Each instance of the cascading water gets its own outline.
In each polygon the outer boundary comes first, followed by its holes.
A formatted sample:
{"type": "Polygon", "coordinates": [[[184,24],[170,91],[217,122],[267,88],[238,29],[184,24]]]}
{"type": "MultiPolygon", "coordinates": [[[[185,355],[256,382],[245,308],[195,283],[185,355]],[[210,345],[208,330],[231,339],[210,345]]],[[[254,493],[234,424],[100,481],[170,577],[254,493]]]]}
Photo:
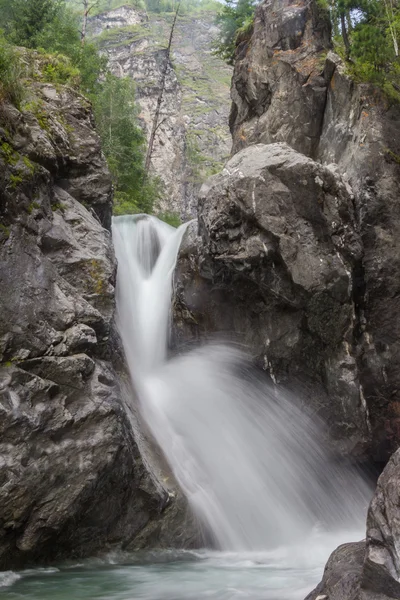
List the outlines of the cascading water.
{"type": "Polygon", "coordinates": [[[185,226],[175,229],[152,217],[116,217],[113,222],[114,241],[119,265],[117,287],[117,318],[131,375],[139,398],[140,410],[195,512],[214,539],[216,550],[182,551],[163,551],[147,554],[111,554],[103,559],[43,569],[0,573],[0,599],[43,600],[133,600],[302,600],[321,578],[323,567],[331,551],[342,542],[364,538],[364,518],[370,492],[360,475],[335,464],[323,447],[317,426],[281,391],[267,385],[250,366],[245,356],[233,347],[209,345],[167,360],[167,344],[173,273],[185,226]]]}
{"type": "Polygon", "coordinates": [[[368,486],[358,474],[335,465],[322,447],[316,425],[299,410],[294,402],[256,376],[239,351],[231,347],[210,345],[167,361],[167,344],[173,273],[179,248],[186,226],[175,229],[153,217],[140,215],[113,218],[113,235],[119,267],[117,289],[117,317],[128,363],[138,393],[141,410],[156,440],[162,449],[176,478],[195,512],[214,537],[216,545],[224,551],[259,551],[298,543],[318,528],[329,530],[362,528],[370,492],[368,486]]]}

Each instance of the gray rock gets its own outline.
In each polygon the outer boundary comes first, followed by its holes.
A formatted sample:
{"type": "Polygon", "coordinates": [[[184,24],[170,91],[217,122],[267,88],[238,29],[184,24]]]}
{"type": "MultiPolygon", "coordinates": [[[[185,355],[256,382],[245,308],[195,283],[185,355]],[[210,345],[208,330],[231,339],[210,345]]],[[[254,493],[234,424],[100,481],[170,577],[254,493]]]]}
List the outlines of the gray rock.
{"type": "MultiPolygon", "coordinates": [[[[209,52],[219,29],[214,24],[215,14],[204,12],[200,15],[192,14],[180,14],[175,27],[171,56],[167,71],[159,124],[156,134],[151,168],[160,178],[163,184],[163,192],[156,209],[162,212],[176,212],[184,220],[195,216],[197,203],[196,194],[208,174],[221,168],[229,154],[230,142],[228,123],[230,78],[232,69],[209,52]]],[[[102,35],[98,40],[103,53],[107,56],[111,70],[118,76],[129,76],[135,81],[137,101],[140,107],[140,119],[147,138],[149,138],[156,107],[171,25],[170,20],[161,14],[148,13],[133,6],[125,6],[105,12],[90,19],[89,27],[93,35],[102,35]]]]}
{"type": "Polygon", "coordinates": [[[359,542],[340,545],[331,555],[326,565],[322,580],[319,584],[306,598],[306,600],[357,600],[359,597],[360,589],[361,575],[365,553],[365,542],[359,542]]]}
{"type": "Polygon", "coordinates": [[[199,213],[199,227],[202,243],[194,242],[197,252],[181,257],[178,278],[178,294],[175,302],[176,342],[217,332],[234,331],[241,342],[247,345],[272,378],[299,393],[327,421],[331,436],[340,452],[358,454],[364,452],[369,439],[366,413],[354,358],[351,353],[353,329],[355,325],[352,272],[361,257],[361,242],[357,233],[351,193],[346,183],[328,169],[292,149],[287,144],[253,145],[235,155],[227,164],[223,172],[210,179],[201,190],[199,213]]]}
{"type": "Polygon", "coordinates": [[[400,513],[399,509],[400,503],[400,449],[390,459],[378,481],[377,488],[369,508],[367,520],[367,534],[366,555],[363,570],[362,586],[366,591],[366,598],[378,594],[386,595],[392,598],[400,598],[400,513]]]}
{"type": "Polygon", "coordinates": [[[32,83],[29,92],[41,102],[42,117],[39,122],[33,113],[4,104],[0,116],[0,136],[10,149],[7,153],[0,151],[0,362],[0,569],[10,569],[33,563],[46,563],[65,558],[88,556],[116,546],[148,547],[193,544],[196,537],[196,524],[182,533],[182,523],[192,523],[185,501],[169,498],[160,468],[153,474],[146,452],[152,441],[143,441],[138,431],[138,422],[130,416],[136,403],[124,368],[121,346],[113,326],[115,273],[116,267],[108,226],[111,219],[111,182],[95,131],[89,105],[78,93],[69,88],[32,83]]]}
{"type": "Polygon", "coordinates": [[[352,270],[355,320],[353,331],[353,349],[349,346],[351,361],[355,361],[363,397],[368,410],[371,433],[371,451],[375,460],[385,462],[400,443],[399,410],[400,358],[400,309],[396,299],[399,293],[399,238],[397,234],[398,200],[400,193],[400,109],[373,86],[355,83],[346,73],[345,65],[330,49],[329,27],[324,12],[314,0],[294,4],[290,1],[265,0],[257,7],[253,32],[238,44],[231,93],[233,101],[230,120],[234,152],[257,142],[286,142],[298,151],[330,166],[351,186],[354,196],[355,222],[362,244],[362,257],[352,270]]]}
{"type": "Polygon", "coordinates": [[[266,0],[257,7],[253,34],[238,45],[231,90],[232,106],[230,116],[230,125],[233,138],[233,153],[250,144],[258,142],[267,143],[284,141],[300,152],[310,156],[315,155],[323,122],[327,84],[322,76],[324,57],[331,44],[329,19],[316,2],[303,0],[295,4],[290,0],[266,0]]]}

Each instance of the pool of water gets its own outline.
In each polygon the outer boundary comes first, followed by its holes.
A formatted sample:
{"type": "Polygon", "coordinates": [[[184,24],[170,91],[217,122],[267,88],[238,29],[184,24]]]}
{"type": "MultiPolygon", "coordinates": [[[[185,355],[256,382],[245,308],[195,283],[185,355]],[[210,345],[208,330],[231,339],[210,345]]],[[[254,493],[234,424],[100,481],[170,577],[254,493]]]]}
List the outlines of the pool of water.
{"type": "Polygon", "coordinates": [[[167,551],[148,553],[109,555],[103,559],[94,559],[47,568],[0,573],[0,600],[216,600],[302,600],[321,579],[325,563],[331,551],[344,541],[356,541],[362,537],[359,531],[339,534],[314,534],[307,542],[288,548],[279,548],[269,552],[247,553],[167,551]]]}

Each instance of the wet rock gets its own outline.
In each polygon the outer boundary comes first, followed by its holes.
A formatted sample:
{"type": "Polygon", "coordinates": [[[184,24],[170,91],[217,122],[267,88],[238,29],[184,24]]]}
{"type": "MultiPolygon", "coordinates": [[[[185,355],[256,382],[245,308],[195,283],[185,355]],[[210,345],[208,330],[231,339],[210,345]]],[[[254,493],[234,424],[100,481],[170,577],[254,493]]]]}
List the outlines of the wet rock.
{"type": "Polygon", "coordinates": [[[369,439],[366,413],[354,358],[351,353],[353,329],[356,325],[353,300],[353,270],[361,258],[361,242],[357,233],[351,190],[335,173],[292,149],[287,144],[253,145],[235,155],[227,164],[222,173],[211,178],[202,188],[199,209],[200,243],[193,237],[191,254],[185,256],[185,241],[179,268],[177,297],[175,303],[176,336],[178,341],[194,335],[200,337],[217,332],[236,332],[236,339],[247,345],[260,364],[274,380],[294,390],[327,421],[330,433],[340,451],[357,455],[364,452],[369,439]]]}
{"type": "Polygon", "coordinates": [[[360,542],[356,543],[350,543],[339,546],[331,555],[326,565],[322,580],[319,584],[306,598],[306,600],[354,600],[359,599],[361,575],[365,553],[365,542],[360,542]]]}
{"type": "Polygon", "coordinates": [[[352,271],[355,316],[354,349],[349,346],[349,353],[355,362],[371,429],[371,452],[375,460],[385,463],[400,443],[399,401],[398,394],[400,378],[400,317],[397,299],[399,293],[397,272],[399,268],[398,203],[400,188],[400,109],[373,86],[354,82],[347,74],[342,60],[330,50],[329,26],[326,15],[317,2],[300,2],[265,0],[256,9],[254,30],[238,44],[232,84],[232,105],[230,123],[233,136],[233,153],[256,142],[287,142],[290,146],[324,164],[343,178],[353,189],[356,228],[362,243],[362,257],[352,271]]]}
{"type": "MultiPolygon", "coordinates": [[[[188,531],[184,540],[178,523],[185,518],[186,504],[171,501],[168,510],[169,528],[163,524],[166,488],[141,457],[146,445],[136,430],[139,424],[131,417],[135,409],[134,396],[124,369],[121,346],[113,324],[115,303],[114,290],[116,266],[108,227],[111,220],[111,181],[95,130],[90,106],[83,97],[72,89],[32,82],[29,91],[41,105],[41,118],[28,110],[22,111],[3,103],[0,112],[0,304],[0,569],[10,569],[34,563],[47,563],[66,558],[88,556],[128,542],[138,547],[158,545],[154,532],[156,527],[164,527],[163,545],[181,545],[195,536],[195,530],[188,531]]],[[[38,69],[39,56],[33,53],[34,68],[38,69]]]]}
{"type": "Polygon", "coordinates": [[[399,509],[400,503],[400,451],[398,450],[390,459],[378,481],[377,488],[368,511],[367,524],[367,537],[365,563],[364,562],[362,585],[365,590],[365,598],[375,597],[373,594],[387,596],[394,598],[400,598],[400,553],[399,549],[400,531],[399,509]]]}

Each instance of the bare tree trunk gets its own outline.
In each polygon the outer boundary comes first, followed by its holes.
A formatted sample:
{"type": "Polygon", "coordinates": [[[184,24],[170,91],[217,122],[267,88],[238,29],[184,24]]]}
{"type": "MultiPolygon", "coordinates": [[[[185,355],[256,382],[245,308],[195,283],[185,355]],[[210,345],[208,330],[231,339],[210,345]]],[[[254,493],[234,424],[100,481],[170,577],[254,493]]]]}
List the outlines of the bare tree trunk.
{"type": "Polygon", "coordinates": [[[345,47],[346,57],[346,59],[349,59],[350,55],[350,42],[348,37],[346,25],[345,12],[341,11],[340,15],[341,25],[342,35],[345,47]]]}
{"type": "Polygon", "coordinates": [[[91,10],[98,4],[99,0],[95,0],[94,2],[90,4],[88,0],[82,0],[83,4],[83,10],[84,8],[81,36],[81,42],[83,46],[85,43],[88,17],[91,10]]]}
{"type": "Polygon", "coordinates": [[[384,0],[385,8],[388,24],[389,31],[392,39],[395,56],[399,58],[399,43],[397,35],[396,28],[394,24],[395,16],[393,4],[393,0],[384,0]]]}
{"type": "Polygon", "coordinates": [[[158,94],[156,109],[153,121],[145,162],[145,173],[148,174],[150,166],[156,132],[157,131],[159,118],[163,96],[165,88],[166,76],[168,68],[172,43],[174,30],[180,6],[181,0],[179,0],[171,28],[164,64],[162,70],[159,96],[158,94]]]}

